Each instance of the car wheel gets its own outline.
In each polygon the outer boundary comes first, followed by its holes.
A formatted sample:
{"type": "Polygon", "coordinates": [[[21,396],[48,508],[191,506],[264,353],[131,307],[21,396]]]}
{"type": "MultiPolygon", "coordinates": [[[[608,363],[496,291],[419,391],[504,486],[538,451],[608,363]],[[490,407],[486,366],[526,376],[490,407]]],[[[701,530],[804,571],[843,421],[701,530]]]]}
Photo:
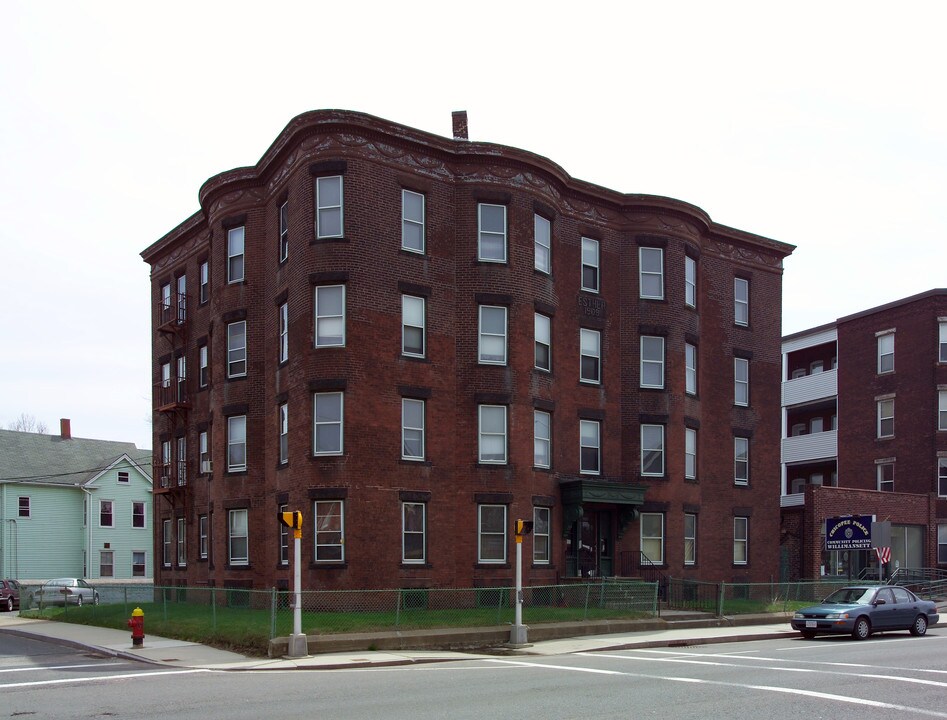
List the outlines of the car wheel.
{"type": "Polygon", "coordinates": [[[7,611],[12,613],[14,608],[14,602],[12,597],[9,597],[5,603],[7,611]]]}
{"type": "Polygon", "coordinates": [[[815,638],[817,633],[813,631],[807,631],[801,631],[801,634],[803,638],[807,639],[811,639],[815,638]]]}
{"type": "Polygon", "coordinates": [[[927,619],[925,615],[918,615],[915,619],[913,624],[910,629],[911,634],[917,636],[922,636],[926,634],[928,623],[927,619]]]}
{"type": "Polygon", "coordinates": [[[81,594],[76,596],[77,597],[76,602],[77,607],[81,607],[83,603],[83,599],[81,594]]]}
{"type": "Polygon", "coordinates": [[[852,634],[855,639],[860,640],[865,640],[871,635],[871,625],[866,617],[859,617],[856,622],[852,634]]]}

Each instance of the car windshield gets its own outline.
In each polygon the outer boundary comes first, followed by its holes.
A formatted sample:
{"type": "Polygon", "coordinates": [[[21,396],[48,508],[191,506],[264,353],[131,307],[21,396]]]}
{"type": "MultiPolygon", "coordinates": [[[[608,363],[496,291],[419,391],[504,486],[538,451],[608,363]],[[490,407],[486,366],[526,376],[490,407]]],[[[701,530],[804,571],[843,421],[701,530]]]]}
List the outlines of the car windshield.
{"type": "Polygon", "coordinates": [[[843,588],[834,592],[824,599],[823,603],[828,604],[866,604],[870,602],[875,592],[875,588],[843,588]]]}

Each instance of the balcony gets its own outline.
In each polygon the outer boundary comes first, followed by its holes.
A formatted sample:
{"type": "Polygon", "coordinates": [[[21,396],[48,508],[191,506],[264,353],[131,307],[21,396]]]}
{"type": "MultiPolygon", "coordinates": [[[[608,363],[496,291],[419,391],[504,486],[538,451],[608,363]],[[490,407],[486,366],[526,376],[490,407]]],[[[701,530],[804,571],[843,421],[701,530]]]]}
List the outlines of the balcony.
{"type": "Polygon", "coordinates": [[[838,446],[837,441],[837,430],[821,432],[785,438],[782,439],[781,463],[794,463],[812,461],[837,457],[838,446]]]}
{"type": "Polygon", "coordinates": [[[837,396],[837,368],[819,373],[812,374],[799,378],[786,381],[782,383],[782,403],[784,407],[827,399],[837,396]]]}
{"type": "Polygon", "coordinates": [[[187,317],[187,298],[185,293],[172,293],[170,297],[163,298],[158,304],[155,328],[162,332],[181,333],[185,329],[187,317]]]}
{"type": "Polygon", "coordinates": [[[154,385],[154,394],[155,408],[160,412],[168,412],[185,411],[190,408],[189,396],[187,391],[186,378],[169,378],[154,385]]]}
{"type": "Polygon", "coordinates": [[[159,460],[154,462],[153,467],[153,491],[156,493],[167,493],[183,489],[187,483],[187,465],[186,461],[173,461],[163,462],[159,460]]]}

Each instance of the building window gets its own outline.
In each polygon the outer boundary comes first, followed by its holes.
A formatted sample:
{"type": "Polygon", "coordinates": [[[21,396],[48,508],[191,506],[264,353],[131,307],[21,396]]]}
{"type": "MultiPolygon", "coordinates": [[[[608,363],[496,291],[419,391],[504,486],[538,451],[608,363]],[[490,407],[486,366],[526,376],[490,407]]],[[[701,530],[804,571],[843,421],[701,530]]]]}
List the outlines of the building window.
{"type": "Polygon", "coordinates": [[[734,404],[741,406],[749,406],[749,360],[742,358],[734,358],[734,404]]]}
{"type": "Polygon", "coordinates": [[[810,420],[810,434],[820,433],[824,431],[824,418],[820,417],[815,417],[810,420]]]}
{"type": "Polygon", "coordinates": [[[279,208],[279,261],[284,262],[288,256],[288,235],[289,231],[288,222],[288,202],[284,201],[279,208]]]}
{"type": "Polygon", "coordinates": [[[279,346],[278,363],[285,363],[288,359],[288,303],[282,303],[279,308],[279,346]]]}
{"type": "Polygon", "coordinates": [[[596,475],[601,473],[600,454],[600,422],[591,420],[580,420],[580,473],[596,475]]]}
{"type": "Polygon", "coordinates": [[[402,353],[407,356],[424,357],[425,353],[426,329],[425,325],[426,315],[425,298],[407,295],[402,295],[402,353]]]}
{"type": "Polygon", "coordinates": [[[640,297],[648,299],[664,299],[663,248],[640,247],[639,251],[640,297]]]}
{"type": "Polygon", "coordinates": [[[342,176],[318,177],[316,187],[316,197],[317,215],[316,220],[317,238],[334,238],[343,236],[343,185],[342,176]]]}
{"type": "Polygon", "coordinates": [[[425,195],[402,189],[402,249],[423,254],[425,250],[425,195]]]}
{"type": "Polygon", "coordinates": [[[341,499],[331,501],[315,501],[314,506],[315,528],[315,562],[344,562],[344,503],[341,499]]]}
{"type": "Polygon", "coordinates": [[[534,322],[535,356],[534,364],[537,369],[547,371],[551,371],[551,319],[547,316],[538,313],[534,313],[534,322]]]}
{"type": "Polygon", "coordinates": [[[209,300],[209,261],[203,261],[200,265],[199,273],[200,281],[200,303],[203,304],[209,300]]]}
{"type": "Polygon", "coordinates": [[[643,555],[642,564],[660,565],[664,563],[664,515],[660,513],[640,513],[640,547],[643,555]]]}
{"type": "Polygon", "coordinates": [[[249,565],[248,544],[248,511],[244,509],[229,510],[228,517],[228,561],[230,565],[249,565]]]}
{"type": "Polygon", "coordinates": [[[748,484],[749,476],[749,460],[748,456],[749,450],[749,438],[738,436],[734,438],[734,478],[735,484],[742,485],[748,484]]]}
{"type": "MultiPolygon", "coordinates": [[[[280,521],[279,526],[279,564],[284,566],[289,564],[289,527],[280,521]]],[[[281,518],[283,513],[288,510],[288,504],[279,504],[278,509],[281,518]]]]}
{"type": "Polygon", "coordinates": [[[877,490],[887,492],[894,492],[894,463],[881,463],[877,465],[877,490]]]}
{"type": "Polygon", "coordinates": [[[118,471],[117,476],[117,482],[123,484],[128,484],[130,480],[130,476],[128,471],[118,471]]]}
{"type": "Polygon", "coordinates": [[[406,564],[423,564],[426,559],[426,504],[415,502],[403,502],[402,507],[402,562],[406,564]]]}
{"type": "Polygon", "coordinates": [[[533,564],[549,564],[551,561],[551,540],[550,509],[546,507],[534,507],[533,512],[533,564]]]}
{"type": "Polygon", "coordinates": [[[895,336],[892,332],[887,334],[879,335],[877,339],[878,373],[888,373],[894,371],[894,346],[895,336]]]}
{"type": "Polygon", "coordinates": [[[942,363],[947,363],[947,322],[939,322],[939,347],[938,360],[942,363]]]}
{"type": "Polygon", "coordinates": [[[111,500],[100,500],[100,527],[113,527],[113,504],[111,500]]]}
{"type": "Polygon", "coordinates": [[[165,519],[162,523],[162,563],[164,567],[169,568],[171,565],[171,519],[165,519]]]}
{"type": "Polygon", "coordinates": [[[279,463],[284,464],[288,463],[288,403],[283,403],[279,405],[279,463]]]}
{"type": "Polygon", "coordinates": [[[146,553],[143,551],[133,551],[132,556],[132,577],[145,577],[146,573],[146,568],[145,563],[146,553]]]}
{"type": "Polygon", "coordinates": [[[943,431],[947,431],[947,390],[940,390],[938,393],[938,430],[943,431]]]}
{"type": "Polygon", "coordinates": [[[685,345],[685,390],[687,394],[693,395],[697,395],[697,360],[698,358],[696,346],[689,343],[685,345]]]}
{"type": "Polygon", "coordinates": [[[177,519],[177,562],[178,566],[186,566],[186,523],[185,518],[182,517],[177,519]]]}
{"type": "Polygon", "coordinates": [[[665,341],[663,337],[641,336],[640,341],[640,387],[645,388],[664,388],[664,349],[665,341]]]}
{"type": "Polygon", "coordinates": [[[241,227],[233,228],[228,230],[228,283],[235,283],[244,281],[244,253],[245,227],[241,227]]]}
{"type": "Polygon", "coordinates": [[[341,285],[334,286],[320,286],[315,288],[315,347],[345,346],[345,286],[341,285]]]}
{"type": "Polygon", "coordinates": [[[748,518],[744,517],[734,517],[733,563],[736,565],[748,565],[748,518]]]}
{"type": "Polygon", "coordinates": [[[697,514],[685,513],[684,518],[684,564],[689,566],[696,565],[697,533],[697,514]]]}
{"type": "Polygon", "coordinates": [[[146,513],[145,502],[141,501],[133,501],[132,526],[134,528],[146,528],[146,513]]]}
{"type": "Polygon", "coordinates": [[[198,436],[199,440],[199,452],[200,474],[208,474],[212,471],[210,460],[210,456],[208,444],[208,431],[200,431],[198,436]]]}
{"type": "Polygon", "coordinates": [[[177,372],[176,381],[176,400],[180,403],[186,402],[186,355],[181,355],[177,358],[176,367],[177,372]]]}
{"type": "Polygon", "coordinates": [[[199,557],[202,559],[207,559],[208,555],[208,515],[199,515],[199,557]]]}
{"type": "Polygon", "coordinates": [[[187,463],[186,440],[186,436],[181,436],[176,439],[176,457],[177,483],[180,487],[186,485],[187,477],[187,463]]]}
{"type": "Polygon", "coordinates": [[[507,460],[507,438],[506,434],[507,416],[507,406],[485,405],[479,405],[479,462],[490,464],[505,464],[507,460]]]}
{"type": "Polygon", "coordinates": [[[538,410],[534,410],[534,467],[549,468],[551,465],[551,418],[550,413],[538,410]]]}
{"type": "Polygon", "coordinates": [[[822,360],[817,360],[810,363],[809,374],[818,374],[824,372],[824,364],[822,360]]]}
{"type": "Polygon", "coordinates": [[[582,237],[581,242],[581,289],[592,292],[598,292],[600,287],[599,278],[599,241],[590,238],[582,237]]]}
{"type": "Polygon", "coordinates": [[[507,308],[503,307],[480,305],[479,310],[479,363],[505,365],[507,356],[507,308]]]}
{"type": "Polygon", "coordinates": [[[479,220],[478,251],[478,261],[506,263],[507,259],[506,236],[506,216],[507,208],[502,205],[496,205],[480,203],[478,213],[479,220]]]}
{"type": "Polygon", "coordinates": [[[113,551],[100,551],[100,561],[99,576],[103,578],[108,577],[113,577],[114,571],[114,556],[113,551]]]}
{"type": "Polygon", "coordinates": [[[478,512],[479,517],[478,522],[479,533],[478,544],[478,563],[506,563],[506,536],[507,524],[506,517],[508,508],[504,505],[478,505],[478,512]]]}
{"type": "Polygon", "coordinates": [[[232,378],[246,376],[247,372],[246,320],[228,324],[228,377],[232,378]]]}
{"type": "Polygon", "coordinates": [[[534,214],[534,265],[535,269],[547,274],[551,274],[551,224],[549,220],[538,214],[534,214]]]}
{"type": "Polygon", "coordinates": [[[161,442],[161,468],[160,487],[165,488],[170,487],[171,461],[171,443],[169,439],[161,442]]]}
{"type": "Polygon", "coordinates": [[[878,400],[877,407],[877,434],[878,438],[893,437],[894,433],[894,399],[878,400]]]}
{"type": "Polygon", "coordinates": [[[186,275],[182,274],[176,278],[177,288],[177,301],[178,305],[177,312],[177,321],[179,325],[184,323],[186,320],[186,303],[187,299],[186,286],[186,275]]]}
{"type": "Polygon", "coordinates": [[[696,307],[696,288],[697,266],[696,260],[688,256],[685,256],[685,304],[691,307],[696,307]]]}
{"type": "Polygon", "coordinates": [[[648,476],[661,476],[665,475],[664,454],[664,425],[641,424],[641,474],[648,476]]]}
{"type": "Polygon", "coordinates": [[[343,453],[343,412],[344,408],[343,393],[339,392],[314,394],[314,455],[337,455],[343,453]]]}
{"type": "Polygon", "coordinates": [[[937,532],[938,541],[937,552],[937,560],[938,564],[947,564],[947,524],[939,524],[937,532]]]}
{"type": "Polygon", "coordinates": [[[19,496],[18,501],[18,517],[23,518],[27,518],[31,517],[31,500],[29,496],[19,496]]]}
{"type": "Polygon", "coordinates": [[[409,460],[424,460],[425,456],[425,402],[422,400],[402,398],[402,458],[409,460]]]}
{"type": "Polygon", "coordinates": [[[697,475],[697,430],[690,428],[685,428],[685,471],[684,475],[686,479],[695,479],[697,475]]]}
{"type": "Polygon", "coordinates": [[[580,333],[580,382],[600,384],[601,335],[599,331],[581,328],[580,333]]]}
{"type": "Polygon", "coordinates": [[[749,280],[742,278],[734,278],[734,323],[741,326],[748,326],[749,322],[749,280]]]}
{"type": "Polygon", "coordinates": [[[947,497],[947,457],[938,458],[938,495],[941,497],[947,497]]]}
{"type": "Polygon", "coordinates": [[[247,467],[246,422],[246,415],[228,417],[228,472],[246,471],[247,467]]]}
{"type": "Polygon", "coordinates": [[[208,349],[206,343],[199,346],[199,384],[201,388],[207,387],[209,380],[208,349]]]}

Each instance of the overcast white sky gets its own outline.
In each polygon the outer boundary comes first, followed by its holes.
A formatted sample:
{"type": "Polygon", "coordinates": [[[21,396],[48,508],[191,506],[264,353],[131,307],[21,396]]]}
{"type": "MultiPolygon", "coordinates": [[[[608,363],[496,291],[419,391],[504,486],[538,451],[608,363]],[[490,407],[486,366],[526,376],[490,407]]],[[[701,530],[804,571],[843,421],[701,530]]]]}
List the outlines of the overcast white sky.
{"type": "Polygon", "coordinates": [[[254,164],[291,118],[309,109],[342,108],[362,111],[449,137],[451,110],[468,110],[471,139],[520,147],[550,158],[575,177],[625,192],[666,195],[701,206],[717,222],[797,245],[784,274],[784,333],[794,332],[927,289],[947,286],[947,181],[946,4],[933,2],[746,2],[347,2],[78,2],[0,0],[0,427],[26,411],[56,432],[59,418],[71,417],[74,436],[130,441],[151,448],[149,271],[138,253],[198,209],[198,188],[207,178],[230,168],[254,164]]]}

